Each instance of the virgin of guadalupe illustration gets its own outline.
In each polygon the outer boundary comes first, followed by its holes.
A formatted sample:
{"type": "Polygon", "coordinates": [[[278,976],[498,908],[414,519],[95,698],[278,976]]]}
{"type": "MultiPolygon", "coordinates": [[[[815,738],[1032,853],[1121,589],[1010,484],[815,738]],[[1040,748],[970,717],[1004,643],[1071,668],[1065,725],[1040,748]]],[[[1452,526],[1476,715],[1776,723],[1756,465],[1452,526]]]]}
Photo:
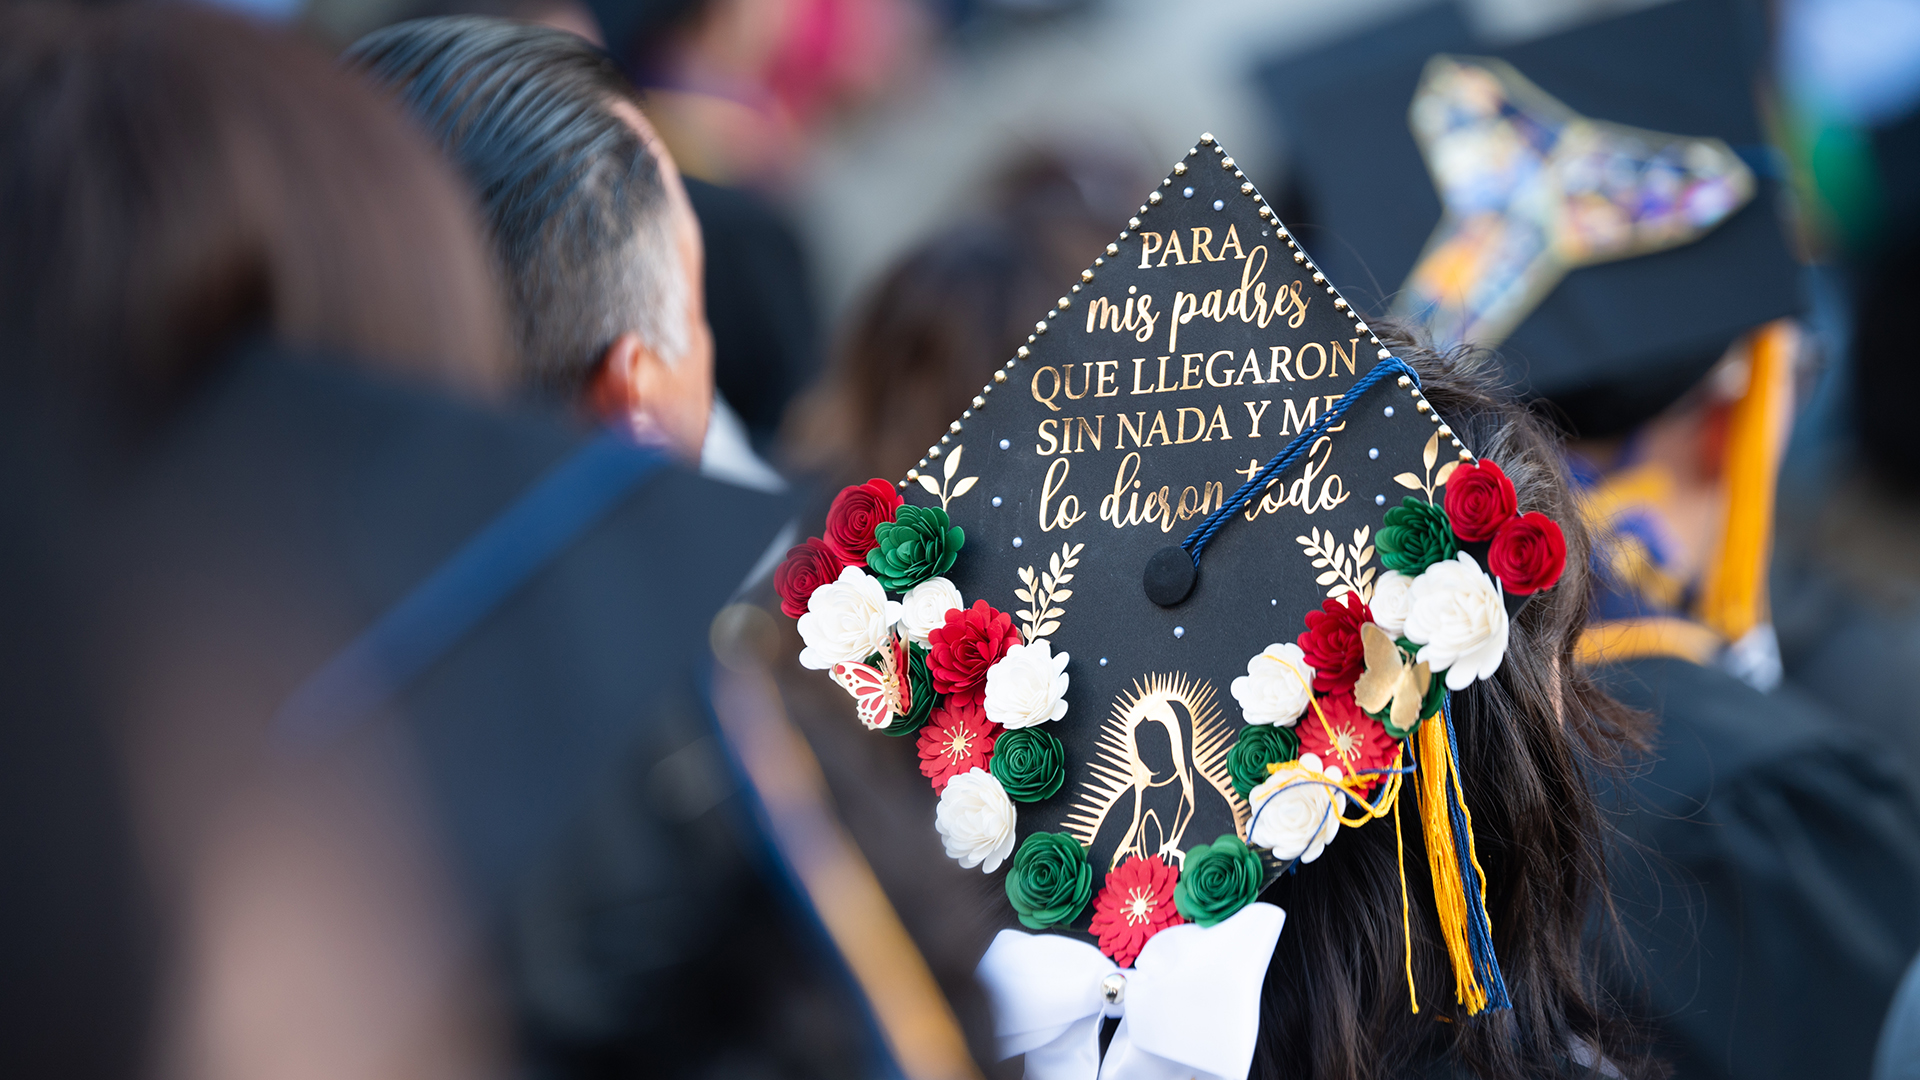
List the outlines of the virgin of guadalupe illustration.
{"type": "Polygon", "coordinates": [[[1201,799],[1223,798],[1232,809],[1236,830],[1244,836],[1248,810],[1233,788],[1225,759],[1232,733],[1220,715],[1211,684],[1179,674],[1153,674],[1118,697],[1100,735],[1097,753],[1063,826],[1111,870],[1131,856],[1161,856],[1171,862],[1183,861],[1185,832],[1201,799]]]}

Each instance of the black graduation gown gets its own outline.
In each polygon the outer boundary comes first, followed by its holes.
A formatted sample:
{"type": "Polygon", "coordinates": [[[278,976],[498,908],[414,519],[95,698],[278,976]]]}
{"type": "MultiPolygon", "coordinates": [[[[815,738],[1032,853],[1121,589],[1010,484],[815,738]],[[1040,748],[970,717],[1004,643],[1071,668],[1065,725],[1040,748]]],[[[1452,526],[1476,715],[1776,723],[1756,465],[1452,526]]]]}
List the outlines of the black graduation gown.
{"type": "MultiPolygon", "coordinates": [[[[9,824],[0,902],[8,955],[51,941],[32,969],[0,972],[1,1000],[26,1000],[69,967],[93,980],[21,1019],[40,1026],[17,1040],[0,1027],[0,1074],[63,1075],[76,1037],[119,1050],[107,1077],[142,1056],[143,1017],[152,1015],[158,976],[152,964],[103,965],[88,941],[165,933],[146,911],[124,826],[73,820],[115,813],[109,738],[29,738],[87,712],[101,732],[216,732],[219,746],[264,744],[267,721],[290,692],[584,440],[548,418],[494,415],[364,377],[347,368],[258,350],[224,367],[169,416],[128,442],[69,455],[59,446],[10,446],[12,473],[84,457],[85,491],[50,483],[8,485],[59,497],[9,508],[47,538],[40,560],[0,566],[11,596],[54,581],[76,615],[74,629],[18,621],[44,615],[48,603],[0,612],[0,668],[81,672],[50,690],[8,682],[9,723],[16,725],[7,775],[85,775],[97,796],[83,810],[9,824]],[[75,894],[88,881],[122,883],[110,896],[75,894]],[[92,835],[113,843],[95,850],[62,838],[92,835]]],[[[629,910],[595,926],[590,946],[641,960],[623,1029],[651,1075],[692,1075],[722,1060],[783,1072],[855,1072],[873,1046],[866,1019],[775,876],[714,735],[701,690],[710,621],[775,535],[784,508],[768,498],[668,467],[645,480],[452,646],[369,723],[402,738],[471,909],[500,927],[566,835],[610,800],[619,803],[629,910]],[[789,987],[815,1001],[806,1046],[826,1068],[788,1069],[774,1011],[742,1006],[741,988],[789,987]]],[[[573,943],[535,940],[504,949],[513,1003],[530,1001],[527,959],[573,943]]],[[[541,1016],[521,1010],[520,1027],[535,1058],[545,1045],[541,1016]]],[[[129,958],[167,950],[128,942],[129,958]]]]}
{"type": "Polygon", "coordinates": [[[1619,831],[1610,858],[1613,892],[1626,933],[1640,953],[1607,972],[1612,989],[1648,1020],[1657,1050],[1682,1078],[1867,1077],[1880,1023],[1907,961],[1920,942],[1920,794],[1893,756],[1835,723],[1818,704],[1788,688],[1764,695],[1724,672],[1665,657],[1647,657],[1601,668],[1597,673],[1617,699],[1659,717],[1656,752],[1604,796],[1619,831]]]}

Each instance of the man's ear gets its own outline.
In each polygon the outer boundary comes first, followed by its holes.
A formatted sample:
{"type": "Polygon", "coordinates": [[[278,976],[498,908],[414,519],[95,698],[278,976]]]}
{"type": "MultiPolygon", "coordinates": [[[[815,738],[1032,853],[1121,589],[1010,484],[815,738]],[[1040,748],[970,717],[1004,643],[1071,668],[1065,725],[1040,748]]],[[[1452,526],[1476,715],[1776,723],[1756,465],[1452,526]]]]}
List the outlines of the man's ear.
{"type": "Polygon", "coordinates": [[[588,406],[598,419],[627,426],[640,442],[665,445],[672,444],[671,434],[658,415],[658,408],[669,395],[670,367],[637,333],[627,332],[618,336],[607,348],[588,391],[588,406]]]}

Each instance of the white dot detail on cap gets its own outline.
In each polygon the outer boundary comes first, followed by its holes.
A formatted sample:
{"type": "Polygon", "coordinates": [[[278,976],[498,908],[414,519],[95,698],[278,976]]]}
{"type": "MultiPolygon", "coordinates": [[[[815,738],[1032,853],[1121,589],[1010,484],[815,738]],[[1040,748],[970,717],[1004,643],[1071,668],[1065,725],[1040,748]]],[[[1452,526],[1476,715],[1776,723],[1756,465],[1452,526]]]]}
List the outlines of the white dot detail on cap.
{"type": "Polygon", "coordinates": [[[992,506],[999,507],[1002,505],[1002,497],[998,496],[993,496],[991,502],[992,506]]]}
{"type": "Polygon", "coordinates": [[[1390,405],[1383,408],[1383,416],[1391,418],[1394,414],[1394,407],[1390,405]]]}
{"type": "Polygon", "coordinates": [[[1377,506],[1384,506],[1386,501],[1386,496],[1382,494],[1380,495],[1376,495],[1374,500],[1377,506]]]}
{"type": "Polygon", "coordinates": [[[1270,606],[1277,606],[1277,598],[1270,600],[1270,606]]]}
{"type": "Polygon", "coordinates": [[[1220,211],[1224,209],[1224,200],[1216,199],[1213,203],[1213,209],[1216,211],[1220,211]]]}
{"type": "Polygon", "coordinates": [[[1379,457],[1379,452],[1378,448],[1369,448],[1368,455],[1370,460],[1377,460],[1379,457]]]}
{"type": "Polygon", "coordinates": [[[1015,536],[1012,541],[1012,546],[1015,548],[1019,548],[1023,546],[1023,538],[1015,536]]]}
{"type": "Polygon", "coordinates": [[[1010,448],[1010,440],[1002,438],[999,442],[999,448],[1004,451],[1010,448]]]}
{"type": "Polygon", "coordinates": [[[1109,662],[1107,657],[1102,657],[1099,661],[1099,665],[1103,667],[1107,666],[1109,662]]]}
{"type": "Polygon", "coordinates": [[[1195,195],[1194,189],[1190,186],[1183,188],[1183,197],[1190,199],[1195,195]]]}
{"type": "Polygon", "coordinates": [[[1173,635],[1176,639],[1183,638],[1186,632],[1183,626],[1176,626],[1173,631],[1173,635]]]}

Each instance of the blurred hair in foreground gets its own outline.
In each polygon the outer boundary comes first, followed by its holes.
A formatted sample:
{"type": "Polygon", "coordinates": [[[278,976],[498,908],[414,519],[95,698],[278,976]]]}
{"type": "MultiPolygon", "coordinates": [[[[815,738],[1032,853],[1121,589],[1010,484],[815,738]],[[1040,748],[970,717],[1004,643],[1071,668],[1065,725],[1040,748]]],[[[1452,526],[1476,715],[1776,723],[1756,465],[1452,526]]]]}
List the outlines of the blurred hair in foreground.
{"type": "Polygon", "coordinates": [[[256,336],[339,351],[404,373],[488,394],[505,383],[509,355],[484,251],[471,223],[470,199],[446,167],[366,90],[332,70],[324,58],[240,23],[184,4],[105,10],[25,5],[0,12],[0,206],[0,323],[8,327],[0,348],[14,377],[104,391],[123,404],[148,404],[190,381],[233,342],[256,336]]]}

